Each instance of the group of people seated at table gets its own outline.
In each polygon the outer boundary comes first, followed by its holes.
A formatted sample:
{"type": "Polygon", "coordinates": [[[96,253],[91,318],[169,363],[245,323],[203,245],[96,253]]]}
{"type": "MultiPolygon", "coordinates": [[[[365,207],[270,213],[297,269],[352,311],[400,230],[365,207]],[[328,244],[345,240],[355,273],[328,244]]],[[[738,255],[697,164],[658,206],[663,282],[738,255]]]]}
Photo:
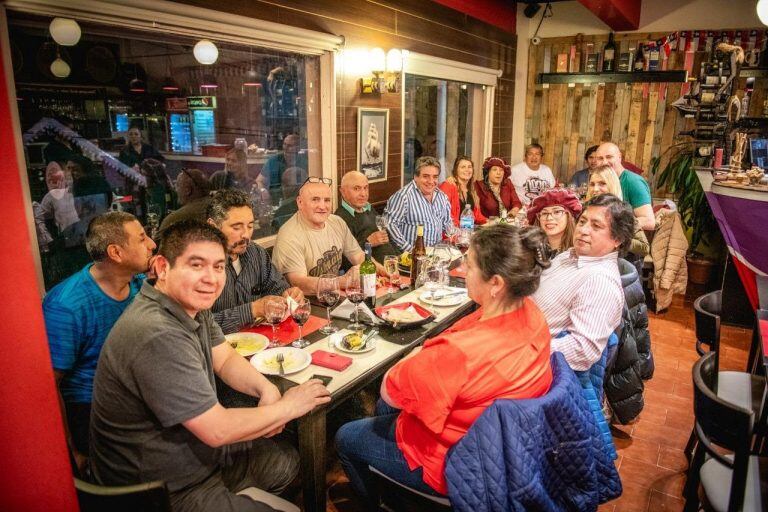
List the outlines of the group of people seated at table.
{"type": "MultiPolygon", "coordinates": [[[[458,222],[457,218],[468,204],[478,225],[493,217],[514,216],[526,204],[529,227],[490,223],[474,232],[465,260],[467,292],[479,308],[407,355],[384,375],[375,416],[345,424],[335,436],[339,457],[355,491],[363,502],[373,497],[370,466],[416,490],[435,495],[447,493],[443,471],[447,452],[495,399],[535,398],[546,394],[552,381],[550,352],[561,351],[574,371],[587,371],[604,353],[609,336],[619,326],[624,300],[617,262],[645,222],[647,186],[616,172],[622,157],[616,146],[608,142],[596,150],[604,166],[591,169],[587,203],[566,189],[553,188],[537,145],[527,147],[525,161],[511,169],[502,158],[490,157],[483,164],[483,180],[475,179],[471,159],[457,158],[451,177],[439,186],[440,162],[429,156],[416,161],[414,179],[387,200],[388,229],[378,230],[364,173],[348,171],[340,182],[341,202],[334,215],[332,208],[332,181],[309,176],[298,189],[295,212],[279,231],[271,254],[251,240],[254,228],[252,197],[247,192],[230,188],[189,200],[204,200],[205,221],[185,217],[163,226],[157,245],[131,213],[108,212],[91,221],[85,240],[92,262],[51,290],[43,300],[43,309],[69,447],[79,468],[88,467],[95,482],[106,485],[125,485],[154,480],[166,481],[174,508],[181,510],[272,510],[269,506],[236,493],[249,486],[279,494],[298,476],[297,449],[279,435],[287,423],[330,401],[329,391],[315,378],[282,393],[224,341],[224,337],[263,319],[265,302],[315,295],[320,275],[339,274],[344,260],[354,267],[364,260],[361,244],[372,243],[374,259],[413,248],[417,225],[423,225],[425,245],[436,245],[458,222]],[[218,401],[215,376],[236,391],[258,398],[258,408],[226,408],[218,401]]],[[[185,175],[194,186],[200,177],[190,171],[185,175]]]]}

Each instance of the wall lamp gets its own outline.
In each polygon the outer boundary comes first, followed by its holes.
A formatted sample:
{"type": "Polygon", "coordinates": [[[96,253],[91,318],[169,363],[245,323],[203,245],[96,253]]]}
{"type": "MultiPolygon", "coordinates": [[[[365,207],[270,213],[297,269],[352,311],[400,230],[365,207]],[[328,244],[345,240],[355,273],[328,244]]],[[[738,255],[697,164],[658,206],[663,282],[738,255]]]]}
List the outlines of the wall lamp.
{"type": "Polygon", "coordinates": [[[394,48],[385,53],[383,49],[377,47],[367,51],[359,51],[350,55],[355,62],[351,63],[354,68],[358,68],[361,74],[369,73],[373,76],[361,78],[361,94],[378,94],[386,92],[400,92],[400,81],[404,61],[407,57],[408,51],[394,48]]]}

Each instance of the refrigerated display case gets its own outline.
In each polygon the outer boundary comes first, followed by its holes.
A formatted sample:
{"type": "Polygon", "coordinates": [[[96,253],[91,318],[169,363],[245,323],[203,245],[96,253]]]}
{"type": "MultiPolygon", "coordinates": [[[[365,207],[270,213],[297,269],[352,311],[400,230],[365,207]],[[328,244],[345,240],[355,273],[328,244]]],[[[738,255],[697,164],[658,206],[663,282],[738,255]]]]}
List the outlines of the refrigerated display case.
{"type": "Polygon", "coordinates": [[[190,117],[188,113],[169,113],[170,143],[170,151],[177,153],[192,153],[192,141],[190,117]]]}

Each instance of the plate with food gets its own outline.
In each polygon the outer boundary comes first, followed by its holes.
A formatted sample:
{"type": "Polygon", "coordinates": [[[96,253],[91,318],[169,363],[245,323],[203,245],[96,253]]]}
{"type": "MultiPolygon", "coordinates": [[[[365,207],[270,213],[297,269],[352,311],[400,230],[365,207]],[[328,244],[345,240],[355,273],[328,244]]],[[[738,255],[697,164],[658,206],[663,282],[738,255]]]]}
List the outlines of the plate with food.
{"type": "Polygon", "coordinates": [[[303,350],[291,347],[278,347],[265,350],[254,355],[251,359],[251,364],[261,373],[267,375],[280,375],[280,368],[279,355],[282,355],[283,376],[299,372],[309,366],[311,362],[311,357],[309,353],[303,350]]]}
{"type": "Polygon", "coordinates": [[[376,347],[375,336],[368,338],[368,333],[354,332],[349,333],[335,333],[333,336],[333,346],[340,351],[347,353],[364,353],[372,351],[376,347]]]}
{"type": "Polygon", "coordinates": [[[402,303],[376,308],[374,311],[377,316],[396,329],[420,326],[430,322],[435,318],[431,312],[418,304],[411,302],[406,302],[402,303]]]}
{"type": "Polygon", "coordinates": [[[448,307],[457,306],[467,299],[468,295],[466,289],[450,289],[446,290],[428,291],[423,292],[420,296],[418,300],[430,305],[440,307],[448,307]]]}
{"type": "Polygon", "coordinates": [[[269,343],[269,339],[265,336],[261,334],[255,333],[241,332],[243,333],[233,333],[225,336],[226,341],[242,356],[247,357],[251,356],[266,349],[269,343]]]}

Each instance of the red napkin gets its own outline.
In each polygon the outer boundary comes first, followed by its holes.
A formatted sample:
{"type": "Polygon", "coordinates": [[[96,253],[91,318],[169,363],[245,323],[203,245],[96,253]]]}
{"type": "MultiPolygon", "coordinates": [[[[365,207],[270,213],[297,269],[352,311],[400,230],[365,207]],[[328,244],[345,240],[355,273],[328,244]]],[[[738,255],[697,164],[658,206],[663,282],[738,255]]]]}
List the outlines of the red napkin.
{"type": "MultiPolygon", "coordinates": [[[[389,287],[389,282],[388,278],[384,277],[379,277],[377,281],[377,289],[376,294],[377,298],[379,298],[387,295],[389,287]]],[[[410,285],[410,278],[401,275],[400,280],[400,286],[405,287],[410,285]]]]}
{"type": "Polygon", "coordinates": [[[452,277],[465,279],[467,274],[466,267],[466,265],[462,264],[449,272],[449,276],[452,277]]]}
{"type": "MultiPolygon", "coordinates": [[[[281,345],[286,345],[299,338],[299,331],[298,326],[290,316],[276,327],[276,337],[281,345]]],[[[305,324],[302,332],[305,337],[309,334],[313,332],[327,324],[327,320],[322,318],[311,315],[305,324]]],[[[243,329],[242,332],[252,332],[261,334],[267,336],[270,340],[272,337],[272,327],[268,324],[262,324],[252,327],[243,329]]]]}
{"type": "Polygon", "coordinates": [[[324,367],[338,371],[342,371],[352,364],[352,358],[338,354],[329,352],[322,350],[317,350],[312,353],[312,363],[318,366],[324,367]]]}

